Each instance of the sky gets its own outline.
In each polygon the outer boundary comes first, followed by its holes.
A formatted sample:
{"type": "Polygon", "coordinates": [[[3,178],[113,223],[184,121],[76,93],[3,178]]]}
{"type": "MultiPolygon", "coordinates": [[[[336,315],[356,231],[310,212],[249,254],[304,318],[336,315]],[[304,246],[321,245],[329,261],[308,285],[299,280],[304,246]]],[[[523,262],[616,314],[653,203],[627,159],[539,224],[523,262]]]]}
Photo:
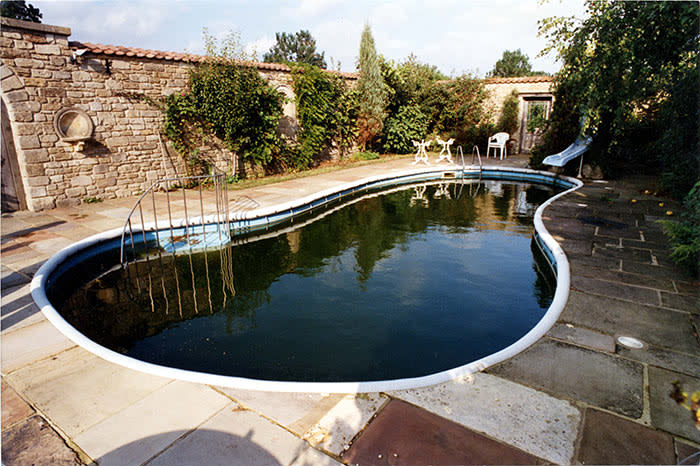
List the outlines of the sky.
{"type": "Polygon", "coordinates": [[[361,33],[365,23],[370,25],[378,54],[399,63],[413,53],[420,62],[437,66],[440,71],[451,76],[469,73],[482,77],[491,70],[504,51],[520,49],[529,57],[534,69],[554,73],[560,65],[554,56],[537,57],[547,42],[537,36],[538,20],[551,16],[584,16],[583,0],[550,0],[542,4],[542,0],[308,0],[286,1],[256,0],[209,0],[171,1],[153,0],[70,1],[27,0],[42,11],[42,23],[68,27],[72,30],[70,40],[179,52],[204,53],[203,28],[221,39],[232,32],[239,34],[242,44],[249,53],[256,51],[258,59],[275,44],[275,32],[293,33],[306,28],[316,40],[317,50],[324,52],[329,68],[355,72],[361,33]]]}

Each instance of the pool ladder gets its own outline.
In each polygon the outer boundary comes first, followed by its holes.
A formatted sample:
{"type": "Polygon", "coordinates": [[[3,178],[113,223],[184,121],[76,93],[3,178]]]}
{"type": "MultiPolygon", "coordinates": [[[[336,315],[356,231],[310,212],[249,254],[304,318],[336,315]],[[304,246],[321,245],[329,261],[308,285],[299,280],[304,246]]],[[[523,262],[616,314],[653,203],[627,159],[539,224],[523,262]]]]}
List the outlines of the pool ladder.
{"type": "Polygon", "coordinates": [[[173,288],[176,293],[177,305],[181,315],[183,311],[182,303],[185,293],[191,292],[197,309],[197,281],[201,272],[195,272],[192,257],[193,252],[203,252],[209,308],[213,311],[211,299],[212,293],[207,253],[219,254],[224,305],[227,295],[236,295],[233,281],[231,239],[231,222],[236,220],[236,212],[259,207],[257,202],[243,195],[229,203],[225,173],[216,173],[207,175],[170,177],[157,180],[139,197],[129,213],[122,229],[120,249],[120,262],[134,288],[127,290],[133,300],[149,300],[153,312],[158,307],[157,302],[164,303],[167,315],[169,295],[174,297],[173,288]],[[189,270],[179,270],[177,256],[187,255],[189,270]],[[167,212],[167,219],[158,215],[167,212]],[[192,285],[186,283],[188,274],[192,285]],[[126,267],[132,263],[138,263],[133,267],[126,267]]]}

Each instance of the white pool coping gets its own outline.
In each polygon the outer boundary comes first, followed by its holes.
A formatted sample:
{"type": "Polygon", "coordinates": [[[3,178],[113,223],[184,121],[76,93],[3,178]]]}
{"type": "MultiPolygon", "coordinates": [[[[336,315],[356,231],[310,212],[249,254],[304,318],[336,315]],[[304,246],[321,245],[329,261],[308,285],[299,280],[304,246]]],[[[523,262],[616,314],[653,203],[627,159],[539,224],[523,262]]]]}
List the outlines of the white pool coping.
{"type": "MultiPolygon", "coordinates": [[[[514,356],[523,351],[540,339],[557,321],[568,299],[570,284],[570,271],[568,261],[562,249],[545,227],[541,217],[544,209],[557,199],[584,186],[581,181],[573,178],[558,176],[560,180],[573,184],[571,188],[550,198],[538,207],[534,216],[534,227],[542,242],[551,252],[557,266],[557,284],[552,303],[540,321],[519,340],[505,348],[488,356],[455,368],[420,377],[377,381],[349,382],[318,382],[272,381],[211,374],[162,366],[132,358],[103,347],[88,338],[64,320],[47,298],[45,288],[48,278],[68,257],[87,247],[100,242],[120,237],[123,228],[114,229],[88,237],[61,250],[40,267],[31,283],[31,293],[35,302],[49,321],[62,333],[79,346],[106,360],[131,369],[168,378],[222,387],[276,392],[347,393],[384,392],[429,386],[467,377],[514,356]]],[[[247,212],[243,218],[249,219],[270,215],[300,207],[328,196],[370,183],[416,175],[426,175],[457,170],[461,167],[417,167],[369,177],[274,206],[247,212]]],[[[493,166],[483,166],[484,171],[552,177],[551,173],[532,170],[493,166]]]]}

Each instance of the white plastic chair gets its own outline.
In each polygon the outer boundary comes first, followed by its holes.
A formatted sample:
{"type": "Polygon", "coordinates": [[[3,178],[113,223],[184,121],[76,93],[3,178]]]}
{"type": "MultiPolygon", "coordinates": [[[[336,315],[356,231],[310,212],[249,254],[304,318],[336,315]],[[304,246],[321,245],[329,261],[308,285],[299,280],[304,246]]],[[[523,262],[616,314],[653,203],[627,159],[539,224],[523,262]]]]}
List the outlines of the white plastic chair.
{"type": "Polygon", "coordinates": [[[506,148],[506,144],[510,137],[508,133],[503,132],[499,132],[494,135],[488,139],[487,152],[487,157],[488,159],[490,149],[494,147],[494,159],[496,155],[495,149],[500,149],[500,159],[503,160],[504,156],[507,158],[506,148]]]}

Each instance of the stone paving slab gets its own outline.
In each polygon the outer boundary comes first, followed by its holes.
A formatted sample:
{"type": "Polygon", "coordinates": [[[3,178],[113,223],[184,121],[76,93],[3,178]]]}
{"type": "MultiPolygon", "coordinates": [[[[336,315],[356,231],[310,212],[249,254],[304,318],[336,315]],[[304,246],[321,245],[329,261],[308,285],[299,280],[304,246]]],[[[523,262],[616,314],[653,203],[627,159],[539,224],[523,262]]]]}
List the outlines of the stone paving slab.
{"type": "Polygon", "coordinates": [[[303,438],[316,447],[335,454],[339,455],[348,448],[354,438],[377,412],[387,400],[385,396],[374,393],[355,395],[347,395],[324,415],[320,420],[304,433],[303,438]]]}
{"type": "Polygon", "coordinates": [[[576,327],[570,324],[562,324],[556,323],[549,331],[546,336],[573,343],[577,345],[584,346],[592,349],[611,353],[615,353],[615,339],[611,336],[588,329],[576,327]]]}
{"type": "Polygon", "coordinates": [[[584,416],[585,421],[583,427],[581,440],[577,455],[577,461],[581,464],[648,464],[652,465],[669,464],[675,464],[675,456],[673,440],[670,435],[608,413],[592,409],[586,409],[584,416]]]}
{"type": "Polygon", "coordinates": [[[17,272],[3,265],[0,268],[0,272],[1,276],[0,281],[0,289],[4,290],[8,288],[15,287],[23,284],[27,284],[32,280],[29,276],[20,272],[17,272]]]}
{"type": "Polygon", "coordinates": [[[580,420],[580,414],[578,409],[565,400],[558,399],[536,390],[489,374],[479,373],[474,376],[471,382],[452,382],[418,389],[390,392],[390,396],[406,401],[459,424],[514,446],[531,454],[555,463],[566,464],[570,462],[574,452],[574,444],[577,437],[580,420]]]}
{"type": "Polygon", "coordinates": [[[340,464],[332,458],[314,450],[301,440],[282,428],[250,411],[238,409],[234,407],[227,407],[204,423],[196,430],[183,438],[155,458],[149,465],[157,466],[194,465],[247,465],[252,466],[261,465],[335,465],[340,464]]]}
{"type": "Polygon", "coordinates": [[[566,322],[598,331],[604,333],[631,336],[659,347],[666,348],[692,355],[700,355],[700,347],[693,333],[694,331],[686,313],[665,310],[660,308],[638,304],[607,297],[595,296],[575,291],[571,291],[566,305],[560,318],[560,322],[566,322]]]}
{"type": "Polygon", "coordinates": [[[84,431],[73,439],[76,443],[102,466],[113,465],[141,464],[166,448],[181,436],[180,432],[192,430],[227,406],[233,404],[229,399],[204,385],[174,381],[155,391],[137,402],[84,431]]]}
{"type": "Polygon", "coordinates": [[[3,333],[0,343],[2,362],[2,372],[6,374],[39,360],[57,354],[76,345],[60,332],[47,320],[43,320],[37,323],[20,328],[11,332],[3,333]]]}
{"type": "Polygon", "coordinates": [[[11,387],[3,380],[1,383],[1,392],[0,396],[2,408],[2,418],[1,423],[3,430],[12,425],[29,417],[34,414],[34,410],[23,399],[19,397],[15,390],[11,387]]]}
{"type": "Polygon", "coordinates": [[[354,464],[391,465],[419,465],[423,464],[442,465],[471,464],[545,464],[546,462],[506,444],[501,443],[426,411],[399,400],[392,400],[365,430],[351,448],[343,457],[344,461],[354,464]]]}
{"type": "Polygon", "coordinates": [[[690,375],[696,375],[700,374],[700,357],[663,349],[648,345],[641,349],[631,349],[617,344],[616,353],[623,357],[651,365],[665,368],[674,371],[690,375]]]}
{"type": "Polygon", "coordinates": [[[697,464],[700,460],[700,449],[696,447],[681,441],[677,441],[675,442],[677,457],[677,464],[688,464],[686,465],[697,464]]]}
{"type": "Polygon", "coordinates": [[[302,435],[314,425],[332,408],[345,397],[339,394],[327,395],[312,393],[281,393],[225,388],[219,388],[219,390],[231,397],[244,407],[251,409],[287,428],[298,435],[302,435]]]}
{"type": "Polygon", "coordinates": [[[663,292],[661,292],[661,305],[665,307],[685,311],[696,314],[700,314],[700,296],[687,295],[663,292]]]}
{"type": "Polygon", "coordinates": [[[700,431],[696,428],[690,412],[677,404],[669,395],[673,388],[673,381],[679,381],[686,392],[691,393],[700,389],[700,377],[695,377],[651,366],[649,370],[649,386],[651,417],[652,425],[655,427],[690,440],[700,444],[700,431]]]}
{"type": "Polygon", "coordinates": [[[588,267],[580,264],[576,269],[576,275],[580,275],[584,276],[612,282],[617,282],[623,284],[632,285],[671,292],[675,292],[674,284],[672,280],[668,279],[648,277],[643,275],[639,275],[615,270],[609,270],[596,267],[588,267]]]}
{"type": "Polygon", "coordinates": [[[7,376],[10,383],[30,400],[68,435],[74,437],[96,424],[124,409],[170,382],[166,379],[137,372],[112,364],[78,347],[76,347],[49,358],[33,363],[18,370],[7,376]]]}
{"type": "Polygon", "coordinates": [[[30,294],[30,286],[28,283],[21,286],[7,289],[3,287],[0,299],[0,330],[2,334],[35,324],[45,320],[45,318],[36,305],[30,294]]]}
{"type": "Polygon", "coordinates": [[[11,466],[49,465],[54,466],[70,466],[82,464],[75,452],[68,447],[63,440],[41,416],[34,416],[2,432],[2,460],[4,465],[11,466]]]}
{"type": "Polygon", "coordinates": [[[660,304],[659,292],[656,290],[616,283],[578,275],[573,276],[571,282],[572,289],[591,294],[601,295],[648,305],[657,306],[660,304]]]}
{"type": "Polygon", "coordinates": [[[635,418],[642,416],[643,368],[641,364],[618,357],[553,340],[544,338],[522,353],[488,370],[490,373],[531,386],[549,393],[577,400],[581,400],[592,405],[635,418]]]}

